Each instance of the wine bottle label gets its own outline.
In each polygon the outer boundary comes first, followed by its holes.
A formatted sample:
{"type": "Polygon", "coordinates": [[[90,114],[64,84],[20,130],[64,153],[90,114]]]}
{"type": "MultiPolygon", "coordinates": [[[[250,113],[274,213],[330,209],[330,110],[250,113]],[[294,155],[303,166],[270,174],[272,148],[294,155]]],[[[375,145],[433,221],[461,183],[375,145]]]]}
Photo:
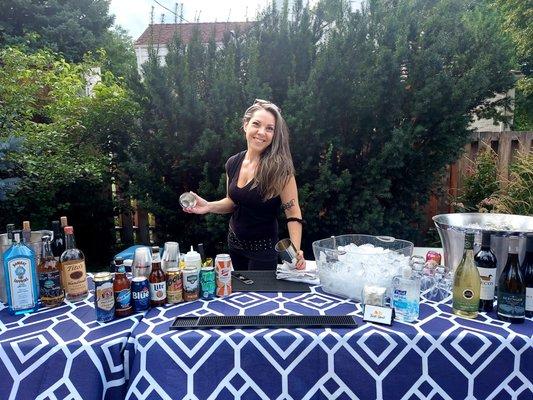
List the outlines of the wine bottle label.
{"type": "Polygon", "coordinates": [[[479,305],[479,300],[476,298],[475,293],[472,289],[468,288],[464,289],[456,295],[454,292],[453,301],[453,308],[461,311],[468,312],[477,312],[479,305]]]}
{"type": "Polygon", "coordinates": [[[495,285],[496,273],[496,268],[487,268],[477,267],[481,279],[481,283],[480,300],[494,300],[495,285]]]}
{"type": "Polygon", "coordinates": [[[33,277],[31,271],[31,259],[24,257],[10,259],[7,264],[9,273],[9,283],[11,302],[11,307],[16,310],[22,310],[34,307],[37,300],[33,287],[33,277]]]}
{"type": "Polygon", "coordinates": [[[165,299],[166,297],[166,283],[164,280],[163,282],[151,283],[150,284],[150,299],[153,301],[160,301],[165,299]]]}
{"type": "Polygon", "coordinates": [[[127,288],[119,291],[115,291],[114,293],[115,299],[115,306],[117,310],[127,310],[131,308],[131,289],[127,288]]]}
{"type": "Polygon", "coordinates": [[[62,263],[63,273],[65,281],[65,288],[67,293],[72,297],[81,296],[88,292],[88,287],[86,273],[85,260],[73,260],[71,261],[66,261],[62,263]]]}
{"type": "Polygon", "coordinates": [[[533,288],[526,288],[526,300],[525,309],[528,311],[533,311],[533,288]]]}
{"type": "Polygon", "coordinates": [[[104,311],[111,311],[114,307],[113,286],[111,282],[107,282],[103,284],[98,286],[97,286],[95,294],[96,300],[97,309],[104,311]]]}
{"type": "Polygon", "coordinates": [[[524,317],[525,315],[525,297],[523,294],[500,292],[499,290],[498,299],[498,315],[509,318],[524,317]]]}
{"type": "Polygon", "coordinates": [[[41,298],[54,298],[58,297],[62,295],[62,291],[60,281],[60,272],[56,270],[57,271],[43,272],[38,274],[39,278],[39,286],[40,294],[41,298]]]}

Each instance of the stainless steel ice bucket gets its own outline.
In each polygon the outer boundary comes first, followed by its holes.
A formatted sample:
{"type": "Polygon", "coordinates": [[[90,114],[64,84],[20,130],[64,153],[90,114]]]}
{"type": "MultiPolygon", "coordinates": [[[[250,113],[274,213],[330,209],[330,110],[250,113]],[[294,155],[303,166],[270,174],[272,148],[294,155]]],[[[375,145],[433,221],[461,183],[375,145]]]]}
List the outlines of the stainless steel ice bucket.
{"type": "Polygon", "coordinates": [[[480,242],[481,233],[486,232],[491,232],[491,248],[496,256],[498,265],[497,276],[498,278],[507,260],[508,250],[508,237],[512,235],[522,236],[520,243],[520,252],[519,257],[522,262],[525,252],[525,235],[533,233],[533,217],[527,216],[506,214],[484,213],[454,213],[450,214],[442,214],[434,216],[433,219],[440,237],[444,253],[444,260],[446,267],[453,271],[457,266],[461,260],[464,249],[464,232],[476,232],[480,242]]]}

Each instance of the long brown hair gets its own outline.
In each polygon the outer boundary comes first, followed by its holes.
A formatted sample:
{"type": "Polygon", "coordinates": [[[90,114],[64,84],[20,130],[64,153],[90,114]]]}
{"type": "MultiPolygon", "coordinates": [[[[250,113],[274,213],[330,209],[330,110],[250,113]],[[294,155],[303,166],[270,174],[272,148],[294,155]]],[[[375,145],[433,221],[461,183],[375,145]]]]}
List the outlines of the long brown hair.
{"type": "Polygon", "coordinates": [[[252,186],[252,188],[258,187],[265,201],[280,195],[283,189],[295,172],[290,151],[289,142],[289,131],[287,125],[280,112],[280,109],[273,103],[263,100],[257,99],[245,112],[243,119],[243,126],[249,122],[255,112],[262,109],[267,111],[274,115],[276,121],[274,131],[272,142],[261,154],[252,186]]]}

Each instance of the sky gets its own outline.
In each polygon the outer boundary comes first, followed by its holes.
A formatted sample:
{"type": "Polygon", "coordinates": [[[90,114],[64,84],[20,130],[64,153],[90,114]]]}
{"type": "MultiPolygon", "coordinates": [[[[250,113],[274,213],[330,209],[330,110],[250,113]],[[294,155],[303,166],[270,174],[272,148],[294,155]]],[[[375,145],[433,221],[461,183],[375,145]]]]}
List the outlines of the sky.
{"type": "MultiPolygon", "coordinates": [[[[247,16],[249,20],[254,20],[258,10],[264,9],[270,2],[270,0],[177,0],[178,4],[183,3],[184,10],[183,17],[190,22],[194,22],[199,13],[200,22],[227,21],[245,21],[247,16]]],[[[174,15],[169,11],[157,4],[156,1],[174,12],[176,0],[111,0],[110,13],[115,15],[115,24],[119,25],[128,31],[130,36],[135,40],[140,36],[150,23],[150,15],[152,4],[154,7],[154,23],[161,23],[161,14],[165,13],[165,23],[174,23],[174,15]]]]}

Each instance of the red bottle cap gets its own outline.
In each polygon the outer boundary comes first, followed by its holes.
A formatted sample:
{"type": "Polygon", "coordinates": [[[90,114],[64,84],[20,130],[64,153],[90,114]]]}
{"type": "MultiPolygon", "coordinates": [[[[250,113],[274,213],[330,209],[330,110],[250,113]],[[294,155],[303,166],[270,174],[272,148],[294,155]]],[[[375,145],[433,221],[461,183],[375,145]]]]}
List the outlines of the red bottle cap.
{"type": "Polygon", "coordinates": [[[69,234],[72,235],[73,233],[73,227],[71,226],[65,226],[64,229],[65,234],[69,234]]]}

